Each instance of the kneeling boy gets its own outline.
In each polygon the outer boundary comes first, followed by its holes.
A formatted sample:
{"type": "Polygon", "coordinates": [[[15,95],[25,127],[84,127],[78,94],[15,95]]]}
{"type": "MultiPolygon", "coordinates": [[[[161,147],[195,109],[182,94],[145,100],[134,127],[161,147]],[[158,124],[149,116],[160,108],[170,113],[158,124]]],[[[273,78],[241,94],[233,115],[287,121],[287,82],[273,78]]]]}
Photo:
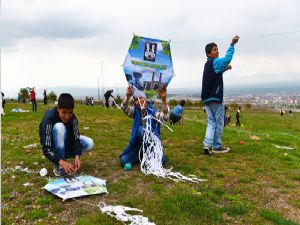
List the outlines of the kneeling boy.
{"type": "Polygon", "coordinates": [[[53,171],[56,176],[62,176],[68,174],[76,173],[81,167],[80,157],[82,153],[90,150],[93,148],[94,144],[92,139],[79,134],[77,118],[73,112],[74,106],[74,100],[72,96],[68,93],[64,93],[59,96],[58,102],[58,106],[51,109],[46,112],[42,121],[40,124],[39,129],[40,140],[43,149],[43,153],[50,161],[54,163],[54,167],[53,171]],[[70,163],[65,160],[68,158],[75,158],[74,164],[70,163]]]}
{"type": "MultiPolygon", "coordinates": [[[[146,124],[146,120],[142,118],[148,114],[155,118],[155,119],[151,118],[151,128],[153,133],[160,139],[160,123],[156,119],[162,122],[167,122],[169,117],[169,109],[166,100],[167,92],[165,87],[159,90],[159,94],[162,100],[162,111],[157,111],[152,105],[146,98],[138,98],[134,97],[134,106],[129,106],[128,103],[130,99],[133,95],[133,91],[131,87],[127,87],[126,96],[121,104],[121,108],[126,115],[134,119],[131,136],[130,139],[129,144],[122,154],[120,156],[120,161],[122,168],[123,166],[126,171],[127,165],[131,168],[131,165],[139,162],[140,155],[139,154],[143,141],[143,129],[146,124]]],[[[164,164],[165,160],[165,156],[163,156],[162,161],[164,164]]]]}

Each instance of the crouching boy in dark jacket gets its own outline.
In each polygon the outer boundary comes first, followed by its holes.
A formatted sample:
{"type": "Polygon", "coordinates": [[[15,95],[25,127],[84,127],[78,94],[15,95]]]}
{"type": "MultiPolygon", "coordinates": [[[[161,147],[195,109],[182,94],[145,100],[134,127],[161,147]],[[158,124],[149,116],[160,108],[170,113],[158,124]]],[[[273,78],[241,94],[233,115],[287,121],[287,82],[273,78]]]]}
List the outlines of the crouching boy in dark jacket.
{"type": "Polygon", "coordinates": [[[90,150],[94,147],[93,139],[80,135],[78,128],[78,122],[76,117],[73,112],[74,108],[74,100],[72,96],[68,93],[64,93],[59,96],[58,102],[58,106],[51,109],[46,112],[42,121],[40,124],[39,129],[40,140],[43,149],[43,153],[47,159],[54,163],[54,167],[53,171],[56,176],[62,176],[75,173],[81,168],[81,164],[80,157],[82,153],[90,150]],[[74,162],[73,164],[66,161],[67,158],[75,158],[74,162]]]}

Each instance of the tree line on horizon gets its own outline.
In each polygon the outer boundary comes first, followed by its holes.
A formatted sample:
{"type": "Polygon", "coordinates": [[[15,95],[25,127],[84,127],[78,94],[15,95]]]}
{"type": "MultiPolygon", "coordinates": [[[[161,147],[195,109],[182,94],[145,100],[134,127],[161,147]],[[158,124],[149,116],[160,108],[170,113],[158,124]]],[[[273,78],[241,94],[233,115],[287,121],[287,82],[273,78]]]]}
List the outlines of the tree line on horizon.
{"type": "MultiPolygon", "coordinates": [[[[29,98],[29,92],[28,88],[20,88],[20,90],[18,94],[18,102],[22,102],[25,103],[29,98]]],[[[204,103],[200,100],[198,100],[192,101],[187,99],[186,102],[185,107],[200,107],[200,108],[204,107],[204,103]]],[[[57,94],[53,91],[52,91],[47,94],[47,96],[48,100],[52,101],[54,103],[57,99],[58,98],[57,94]]],[[[172,99],[168,101],[168,105],[171,107],[173,107],[179,104],[181,99],[180,100],[172,99]]],[[[234,101],[226,106],[227,107],[230,109],[238,109],[238,108],[240,105],[234,101]]],[[[122,102],[122,98],[118,95],[116,98],[116,102],[119,106],[122,102]]],[[[251,109],[252,105],[249,103],[247,103],[243,105],[245,109],[251,109]]],[[[80,99],[75,99],[77,102],[82,103],[82,100],[80,99]]],[[[102,101],[100,101],[100,102],[96,100],[95,102],[99,102],[97,103],[101,105],[102,101]]],[[[154,100],[153,99],[154,103],[158,103],[159,101],[154,100]]]]}

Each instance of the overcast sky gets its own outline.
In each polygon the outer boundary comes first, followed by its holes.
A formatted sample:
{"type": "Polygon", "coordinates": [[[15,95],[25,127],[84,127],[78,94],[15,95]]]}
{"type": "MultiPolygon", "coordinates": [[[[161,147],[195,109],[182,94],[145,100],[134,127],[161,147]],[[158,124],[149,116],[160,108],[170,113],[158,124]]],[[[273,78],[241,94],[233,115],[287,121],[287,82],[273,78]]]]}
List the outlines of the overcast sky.
{"type": "Polygon", "coordinates": [[[224,56],[232,38],[237,33],[240,37],[232,63],[233,70],[224,74],[225,86],[240,86],[252,84],[260,84],[281,81],[291,81],[300,83],[300,0],[225,0],[174,0],[170,1],[156,0],[149,1],[139,0],[24,0],[1,0],[1,87],[3,91],[19,90],[20,87],[34,86],[40,88],[76,85],[80,86],[97,87],[98,77],[100,81],[100,86],[126,86],[126,81],[122,66],[134,33],[141,36],[166,40],[171,40],[171,50],[175,75],[168,88],[187,87],[201,87],[203,67],[206,60],[204,48],[207,43],[214,41],[219,45],[220,57],[224,56]],[[102,81],[101,62],[103,62],[103,79],[102,81]]]}

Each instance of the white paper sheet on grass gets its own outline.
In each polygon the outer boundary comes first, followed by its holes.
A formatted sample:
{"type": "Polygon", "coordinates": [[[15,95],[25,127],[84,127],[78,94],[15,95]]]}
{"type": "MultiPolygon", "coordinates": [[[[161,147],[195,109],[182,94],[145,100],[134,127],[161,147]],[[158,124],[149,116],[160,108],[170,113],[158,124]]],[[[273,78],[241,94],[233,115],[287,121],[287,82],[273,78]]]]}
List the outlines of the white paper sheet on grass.
{"type": "Polygon", "coordinates": [[[81,175],[83,176],[71,176],[55,179],[50,180],[43,188],[55,195],[56,195],[64,200],[83,196],[98,194],[107,193],[106,181],[95,177],[86,175],[81,175]]]}

